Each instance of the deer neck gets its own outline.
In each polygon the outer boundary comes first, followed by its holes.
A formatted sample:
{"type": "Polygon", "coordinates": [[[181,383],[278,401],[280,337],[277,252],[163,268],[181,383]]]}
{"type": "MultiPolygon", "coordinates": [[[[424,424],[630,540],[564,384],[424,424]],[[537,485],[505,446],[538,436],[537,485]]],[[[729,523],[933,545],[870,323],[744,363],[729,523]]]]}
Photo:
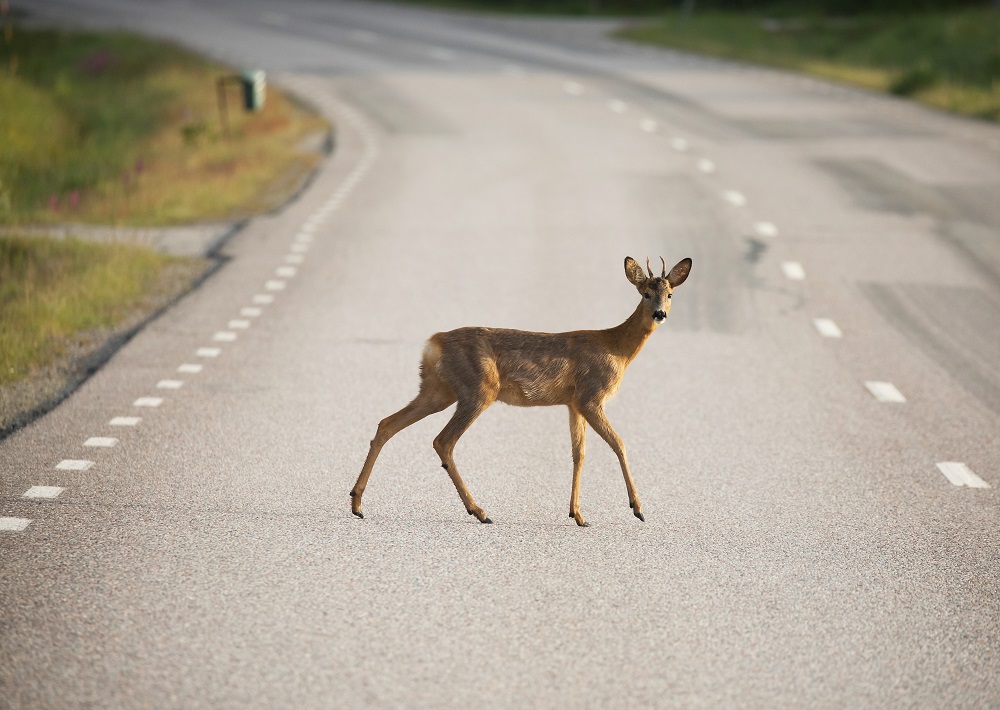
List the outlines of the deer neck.
{"type": "Polygon", "coordinates": [[[607,331],[609,346],[611,353],[624,359],[626,366],[638,355],[646,341],[655,329],[656,325],[646,314],[641,301],[634,311],[625,322],[607,331]]]}

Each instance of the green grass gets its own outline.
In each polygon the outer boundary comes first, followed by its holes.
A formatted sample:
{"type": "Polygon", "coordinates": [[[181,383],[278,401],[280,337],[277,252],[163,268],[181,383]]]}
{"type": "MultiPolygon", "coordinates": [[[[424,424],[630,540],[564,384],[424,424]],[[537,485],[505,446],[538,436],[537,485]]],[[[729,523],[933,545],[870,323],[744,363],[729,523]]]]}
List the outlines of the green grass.
{"type": "Polygon", "coordinates": [[[24,379],[39,370],[94,346],[108,330],[116,328],[135,314],[149,309],[151,302],[173,294],[177,285],[177,268],[190,274],[192,261],[158,254],[138,247],[120,244],[97,244],[71,240],[63,241],[45,238],[0,237],[0,350],[0,386],[24,379]]]}
{"type": "Polygon", "coordinates": [[[860,16],[846,18],[808,17],[784,17],[778,21],[762,13],[737,13],[703,12],[686,19],[674,14],[638,24],[621,31],[620,37],[724,57],[791,69],[909,97],[948,110],[990,120],[1000,120],[1000,12],[986,8],[937,12],[860,16]]]}
{"type": "Polygon", "coordinates": [[[263,112],[244,115],[237,92],[231,89],[229,105],[234,135],[228,139],[221,134],[216,105],[216,78],[233,72],[173,45],[124,33],[69,32],[15,27],[8,35],[0,36],[0,201],[0,224],[79,222],[142,225],[165,224],[239,217],[275,206],[271,194],[279,183],[292,183],[291,173],[307,174],[318,158],[298,153],[295,148],[305,135],[327,129],[323,121],[270,87],[263,112]]]}

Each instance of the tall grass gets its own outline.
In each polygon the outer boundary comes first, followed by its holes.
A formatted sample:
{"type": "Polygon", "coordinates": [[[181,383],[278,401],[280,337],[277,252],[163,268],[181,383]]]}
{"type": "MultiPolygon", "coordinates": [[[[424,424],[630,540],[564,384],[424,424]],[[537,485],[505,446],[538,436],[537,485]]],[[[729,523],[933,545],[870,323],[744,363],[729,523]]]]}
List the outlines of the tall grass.
{"type": "Polygon", "coordinates": [[[272,89],[261,114],[242,115],[234,92],[229,103],[234,131],[229,139],[220,134],[216,104],[216,78],[232,72],[170,44],[123,33],[66,32],[15,27],[10,42],[0,40],[0,223],[92,222],[145,225],[239,216],[272,206],[263,198],[277,181],[287,181],[289,171],[305,173],[315,165],[316,157],[296,153],[295,146],[308,133],[326,129],[321,120],[272,89]]]}
{"type": "Polygon", "coordinates": [[[167,269],[184,261],[130,245],[86,243],[74,240],[62,241],[44,238],[0,237],[0,385],[19,380],[67,355],[91,345],[102,329],[115,328],[138,309],[143,309],[162,292],[167,269]]]}

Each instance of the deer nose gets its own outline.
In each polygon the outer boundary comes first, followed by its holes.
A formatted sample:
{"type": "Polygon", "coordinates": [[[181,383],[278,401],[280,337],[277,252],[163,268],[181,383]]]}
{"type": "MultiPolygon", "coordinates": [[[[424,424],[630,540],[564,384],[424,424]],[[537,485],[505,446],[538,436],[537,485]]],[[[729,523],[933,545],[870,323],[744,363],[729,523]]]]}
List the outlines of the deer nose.
{"type": "Polygon", "coordinates": [[[658,310],[654,312],[653,317],[658,322],[664,321],[667,315],[663,310],[658,310]]]}

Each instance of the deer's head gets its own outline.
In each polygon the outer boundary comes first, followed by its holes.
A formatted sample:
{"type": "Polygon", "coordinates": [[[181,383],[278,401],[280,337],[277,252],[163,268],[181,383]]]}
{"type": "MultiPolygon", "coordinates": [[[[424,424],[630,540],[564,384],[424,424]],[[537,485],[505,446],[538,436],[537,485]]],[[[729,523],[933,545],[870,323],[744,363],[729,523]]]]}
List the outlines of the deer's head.
{"type": "Polygon", "coordinates": [[[627,278],[634,285],[642,296],[646,314],[655,324],[663,323],[670,311],[672,291],[685,281],[691,269],[692,261],[689,257],[678,262],[667,274],[665,262],[661,256],[661,262],[663,266],[661,276],[654,276],[647,257],[646,273],[635,259],[626,256],[624,264],[627,278]]]}

